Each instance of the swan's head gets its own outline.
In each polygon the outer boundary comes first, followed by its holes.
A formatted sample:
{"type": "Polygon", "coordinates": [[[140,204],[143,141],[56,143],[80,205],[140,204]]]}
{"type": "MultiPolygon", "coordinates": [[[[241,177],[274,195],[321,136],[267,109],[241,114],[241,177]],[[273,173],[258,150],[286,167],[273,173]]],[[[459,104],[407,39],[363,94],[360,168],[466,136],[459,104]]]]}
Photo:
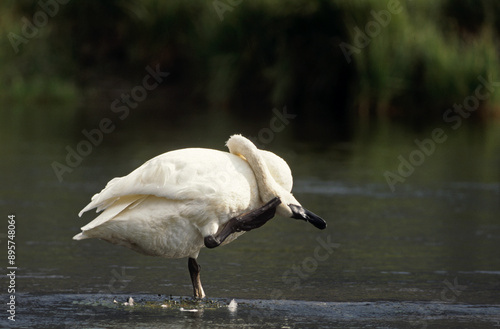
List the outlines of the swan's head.
{"type": "Polygon", "coordinates": [[[258,184],[262,201],[267,202],[275,197],[279,198],[281,202],[276,209],[276,213],[281,216],[290,218],[301,219],[309,222],[319,229],[326,229],[326,222],[320,217],[303,207],[294,197],[291,192],[293,184],[293,180],[291,171],[285,160],[273,153],[265,150],[260,150],[248,139],[240,135],[233,135],[226,143],[231,153],[242,157],[248,162],[255,174],[258,184]]]}
{"type": "Polygon", "coordinates": [[[282,202],[277,208],[277,212],[280,216],[304,220],[309,222],[319,229],[324,229],[327,225],[323,219],[317,215],[303,207],[300,204],[291,193],[293,182],[291,171],[287,163],[282,158],[271,152],[260,150],[258,150],[267,165],[267,167],[272,177],[280,188],[275,191],[275,196],[279,197],[282,202]]]}

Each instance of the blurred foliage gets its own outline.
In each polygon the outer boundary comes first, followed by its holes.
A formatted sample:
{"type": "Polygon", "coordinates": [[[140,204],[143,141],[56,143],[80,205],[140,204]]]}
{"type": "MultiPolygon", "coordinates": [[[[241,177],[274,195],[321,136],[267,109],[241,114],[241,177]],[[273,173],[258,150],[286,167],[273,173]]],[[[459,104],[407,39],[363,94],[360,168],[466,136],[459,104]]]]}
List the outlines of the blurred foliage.
{"type": "MultiPolygon", "coordinates": [[[[326,122],[344,122],[355,117],[396,117],[427,120],[440,117],[444,111],[474,92],[480,76],[499,82],[500,62],[498,44],[500,29],[500,2],[492,0],[381,1],[375,0],[294,0],[214,1],[108,0],[102,1],[64,0],[7,0],[0,3],[0,30],[3,37],[0,42],[0,81],[4,87],[0,92],[0,99],[5,103],[28,104],[76,102],[82,97],[81,90],[117,76],[123,79],[143,73],[145,66],[159,64],[163,71],[172,72],[167,83],[178,85],[218,107],[238,108],[243,113],[267,110],[274,105],[292,104],[305,123],[309,117],[326,122]],[[372,35],[367,45],[358,48],[349,64],[340,44],[356,45],[357,30],[372,35]],[[388,24],[379,24],[379,30],[366,31],[378,21],[373,14],[387,10],[394,1],[400,4],[400,12],[391,15],[388,24]],[[18,45],[18,53],[12,45],[12,34],[25,38],[26,20],[37,23],[41,26],[34,35],[18,45]],[[43,21],[43,4],[50,10],[43,21]]],[[[475,113],[481,118],[500,113],[500,95],[494,93],[475,113]]]]}

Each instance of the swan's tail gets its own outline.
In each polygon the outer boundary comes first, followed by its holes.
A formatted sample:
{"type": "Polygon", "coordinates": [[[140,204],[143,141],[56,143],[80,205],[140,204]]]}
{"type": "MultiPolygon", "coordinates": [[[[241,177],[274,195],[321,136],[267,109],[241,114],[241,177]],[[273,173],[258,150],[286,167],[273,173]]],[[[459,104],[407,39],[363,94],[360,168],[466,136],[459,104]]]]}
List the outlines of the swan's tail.
{"type": "Polygon", "coordinates": [[[73,237],[73,240],[81,240],[91,238],[84,233],[86,232],[82,232],[78,234],[73,237]]]}

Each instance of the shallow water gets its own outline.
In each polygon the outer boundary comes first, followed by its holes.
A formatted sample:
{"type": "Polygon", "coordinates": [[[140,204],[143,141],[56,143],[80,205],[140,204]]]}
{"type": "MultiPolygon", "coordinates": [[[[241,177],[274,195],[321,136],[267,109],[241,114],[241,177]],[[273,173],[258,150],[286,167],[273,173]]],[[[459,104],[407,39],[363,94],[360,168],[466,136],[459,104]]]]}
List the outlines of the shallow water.
{"type": "MultiPolygon", "coordinates": [[[[81,129],[93,129],[92,122],[59,129],[53,127],[24,133],[4,120],[1,134],[2,182],[0,201],[5,216],[16,214],[16,323],[7,320],[8,313],[4,312],[0,325],[18,327],[71,327],[120,328],[129,323],[130,327],[155,328],[168,324],[173,327],[206,327],[263,326],[288,328],[325,327],[438,328],[499,326],[500,315],[500,222],[498,218],[500,211],[500,126],[494,125],[446,131],[448,139],[441,144],[392,190],[383,175],[388,171],[397,173],[401,155],[405,159],[416,149],[414,140],[428,138],[432,132],[407,133],[394,126],[382,126],[355,134],[346,140],[306,140],[291,126],[276,134],[264,147],[282,156],[290,165],[294,174],[294,193],[304,206],[325,218],[329,226],[322,232],[305,222],[277,217],[260,229],[247,233],[229,245],[201,252],[202,282],[209,297],[227,304],[233,298],[240,304],[236,312],[221,308],[199,312],[110,306],[114,297],[124,302],[129,295],[142,302],[175,296],[189,296],[192,290],[186,260],[169,260],[143,256],[122,248],[94,240],[74,241],[70,238],[93,217],[88,213],[81,219],[76,215],[112,177],[125,175],[156,154],[182,147],[206,147],[224,149],[224,142],[232,132],[241,132],[255,136],[268,125],[268,119],[255,123],[243,123],[231,118],[208,116],[189,123],[166,126],[155,122],[128,123],[110,134],[59,181],[51,165],[56,161],[64,164],[68,147],[75,149],[82,140],[81,129]]],[[[7,248],[7,221],[5,217],[1,238],[3,248],[7,248]]],[[[2,300],[7,301],[10,296],[5,279],[2,290],[2,300]]]]}
{"type": "Polygon", "coordinates": [[[278,300],[238,299],[236,308],[229,308],[230,299],[214,299],[196,307],[160,307],[172,300],[180,300],[180,297],[143,295],[136,294],[134,306],[122,305],[128,299],[128,295],[118,295],[113,298],[103,295],[75,294],[24,295],[20,297],[20,302],[32,311],[20,315],[15,327],[53,328],[57,327],[72,328],[166,328],[232,328],[239,327],[294,328],[405,328],[490,328],[500,321],[499,307],[489,305],[474,305],[432,302],[401,302],[385,301],[363,302],[325,302],[278,300]]]}

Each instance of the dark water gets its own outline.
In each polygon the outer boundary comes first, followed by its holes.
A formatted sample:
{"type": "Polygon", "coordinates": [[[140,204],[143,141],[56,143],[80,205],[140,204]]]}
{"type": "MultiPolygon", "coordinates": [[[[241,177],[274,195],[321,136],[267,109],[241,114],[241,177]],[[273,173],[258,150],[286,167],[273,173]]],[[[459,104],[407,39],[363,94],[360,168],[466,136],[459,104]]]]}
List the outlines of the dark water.
{"type": "MultiPolygon", "coordinates": [[[[8,292],[9,279],[2,279],[2,327],[63,327],[116,328],[203,327],[342,328],[411,328],[500,327],[500,175],[500,126],[496,124],[451,130],[443,124],[417,133],[408,133],[394,125],[382,125],[358,132],[343,140],[308,139],[292,124],[279,131],[270,131],[270,117],[252,123],[213,114],[184,119],[169,124],[129,119],[101,138],[80,161],[72,157],[73,164],[58,178],[53,168],[54,161],[67,166],[68,149],[84,151],[82,129],[93,130],[100,120],[62,125],[31,118],[24,120],[12,118],[3,122],[0,145],[2,181],[0,195],[4,218],[0,234],[2,249],[7,250],[7,215],[16,214],[15,267],[16,322],[9,321],[6,304],[12,294],[8,292]],[[254,137],[261,145],[286,159],[295,175],[294,194],[302,204],[327,220],[328,228],[322,232],[304,222],[277,217],[260,229],[248,233],[229,245],[212,250],[202,250],[199,259],[202,269],[202,282],[208,296],[224,306],[233,298],[239,303],[236,312],[223,307],[194,312],[147,307],[149,302],[160,302],[169,296],[190,296],[191,288],[186,259],[171,260],[148,257],[96,240],[72,241],[71,237],[93,217],[88,213],[81,219],[76,215],[111,178],[124,175],[155,155],[180,147],[206,147],[222,149],[229,135],[238,131],[254,137]],[[446,141],[429,143],[433,128],[442,128],[447,137],[446,141]],[[138,307],[123,307],[112,303],[114,298],[123,303],[129,295],[135,297],[138,307]],[[387,175],[393,178],[391,190],[387,175]]],[[[6,251],[1,271],[9,274],[6,251]]]]}

